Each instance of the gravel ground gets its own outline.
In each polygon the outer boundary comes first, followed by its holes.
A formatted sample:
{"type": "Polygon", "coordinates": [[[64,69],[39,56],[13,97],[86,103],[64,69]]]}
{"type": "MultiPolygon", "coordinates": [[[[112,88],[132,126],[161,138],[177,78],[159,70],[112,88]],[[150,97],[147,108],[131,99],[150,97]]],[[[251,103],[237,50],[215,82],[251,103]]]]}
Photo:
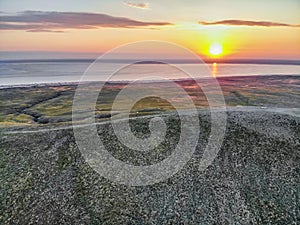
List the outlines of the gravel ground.
{"type": "MultiPolygon", "coordinates": [[[[210,131],[210,115],[201,111],[200,118],[201,132],[196,150],[191,159],[176,175],[162,182],[150,186],[136,187],[115,184],[99,175],[85,162],[76,145],[72,129],[63,129],[32,133],[4,133],[2,129],[0,148],[0,224],[168,224],[299,224],[300,220],[300,189],[299,156],[300,138],[299,117],[266,111],[241,111],[228,111],[227,131],[222,147],[212,165],[202,172],[198,170],[200,159],[210,131]]],[[[157,163],[170,155],[179,138],[180,124],[175,113],[164,117],[168,128],[165,141],[151,153],[133,152],[123,146],[115,137],[110,124],[99,124],[98,128],[103,142],[114,157],[135,165],[147,165],[157,163]]],[[[149,117],[132,120],[132,131],[141,136],[149,134],[148,125],[149,117]]]]}

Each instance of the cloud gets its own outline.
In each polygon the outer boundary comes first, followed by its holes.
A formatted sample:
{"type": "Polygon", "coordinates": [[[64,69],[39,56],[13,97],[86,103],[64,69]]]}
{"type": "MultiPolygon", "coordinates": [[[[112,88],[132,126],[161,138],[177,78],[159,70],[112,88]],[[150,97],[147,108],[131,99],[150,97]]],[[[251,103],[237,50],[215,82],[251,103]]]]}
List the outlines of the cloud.
{"type": "Polygon", "coordinates": [[[25,30],[31,32],[62,32],[66,29],[95,29],[103,27],[116,28],[145,28],[169,25],[173,24],[166,22],[147,22],[135,20],[129,18],[123,17],[119,17],[111,16],[106,14],[94,13],[70,12],[58,12],[36,11],[26,11],[13,15],[0,15],[0,30],[25,30]]]}
{"type": "Polygon", "coordinates": [[[58,30],[54,30],[40,29],[33,29],[31,30],[27,30],[27,32],[43,32],[58,33],[64,33],[64,31],[58,30]]]}
{"type": "Polygon", "coordinates": [[[123,3],[126,5],[130,7],[142,9],[149,9],[149,3],[140,3],[128,2],[124,1],[123,3]]]}
{"type": "Polygon", "coordinates": [[[220,25],[239,26],[253,26],[270,27],[299,27],[300,25],[294,25],[290,24],[273,22],[265,21],[257,21],[239,20],[222,20],[220,21],[210,22],[200,21],[199,24],[204,25],[220,25]]]}

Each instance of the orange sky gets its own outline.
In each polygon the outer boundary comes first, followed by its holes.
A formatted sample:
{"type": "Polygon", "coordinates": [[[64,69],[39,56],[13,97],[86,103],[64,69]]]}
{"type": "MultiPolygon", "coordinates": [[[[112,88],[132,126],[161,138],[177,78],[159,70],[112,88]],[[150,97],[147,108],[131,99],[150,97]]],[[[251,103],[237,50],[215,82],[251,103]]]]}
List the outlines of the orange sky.
{"type": "MultiPolygon", "coordinates": [[[[166,4],[172,1],[167,1],[163,3],[156,1],[150,2],[145,9],[124,5],[124,1],[114,1],[102,5],[102,9],[86,8],[82,5],[69,6],[68,11],[65,5],[54,5],[52,10],[41,6],[37,1],[33,1],[25,7],[16,3],[14,7],[11,1],[4,1],[0,3],[1,11],[9,13],[0,14],[1,23],[0,51],[47,51],[70,52],[97,52],[102,53],[116,46],[130,42],[145,40],[160,40],[174,42],[184,46],[205,57],[212,57],[209,53],[209,47],[215,43],[221,44],[224,52],[217,57],[226,58],[257,58],[300,59],[300,27],[292,27],[300,23],[300,17],[297,13],[300,8],[300,3],[294,0],[280,1],[255,1],[247,7],[248,1],[239,1],[231,0],[233,6],[242,7],[244,2],[245,8],[239,11],[235,8],[229,7],[222,10],[219,8],[215,9],[214,6],[223,4],[221,0],[215,0],[213,6],[209,1],[197,2],[197,6],[192,5],[196,1],[189,1],[184,5],[178,1],[173,1],[174,7],[178,7],[181,13],[177,13],[173,10],[166,8],[166,4]],[[33,18],[30,12],[25,16],[15,13],[29,9],[43,11],[100,13],[113,17],[123,17],[131,20],[108,21],[104,24],[92,24],[94,27],[87,29],[81,27],[91,24],[79,24],[74,14],[73,20],[66,23],[56,22],[51,25],[42,23],[37,27],[33,26],[41,21],[35,21],[23,23],[23,21],[33,18]],[[267,21],[272,23],[269,27],[264,24],[250,25],[244,21],[267,21]],[[261,2],[270,7],[265,9],[265,16],[260,9],[255,10],[261,2]],[[220,23],[215,25],[204,25],[197,23],[200,21],[220,23]],[[235,19],[234,24],[227,24],[221,21],[235,19]],[[171,24],[155,25],[150,23],[170,23],[171,24]],[[11,29],[15,24],[24,26],[11,29]],[[285,10],[278,14],[279,10],[285,6],[285,10]],[[115,8],[119,4],[119,15],[115,8]],[[166,16],[161,15],[165,10],[166,16]]],[[[96,3],[92,0],[90,8],[96,3]]],[[[57,16],[65,16],[62,12],[57,16]]],[[[42,14],[41,18],[48,15],[42,14]]],[[[102,20],[108,20],[104,16],[102,20]]]]}

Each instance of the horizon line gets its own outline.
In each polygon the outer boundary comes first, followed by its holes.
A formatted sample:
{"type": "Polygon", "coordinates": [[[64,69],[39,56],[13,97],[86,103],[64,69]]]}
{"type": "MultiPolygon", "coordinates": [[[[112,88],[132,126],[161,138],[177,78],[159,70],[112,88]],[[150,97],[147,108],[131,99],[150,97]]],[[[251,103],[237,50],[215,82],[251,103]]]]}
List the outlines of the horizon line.
{"type": "MultiPolygon", "coordinates": [[[[235,64],[268,64],[275,65],[273,64],[280,65],[300,65],[300,59],[245,59],[247,58],[239,59],[220,59],[204,58],[200,59],[205,63],[212,63],[235,64]]],[[[47,58],[45,59],[0,59],[0,63],[36,63],[47,62],[68,63],[80,62],[87,63],[91,63],[95,61],[95,58],[47,58]]],[[[137,61],[136,64],[161,64],[165,62],[168,63],[191,64],[199,63],[199,60],[195,60],[185,59],[159,59],[158,57],[157,61],[151,60],[146,60],[137,61]]],[[[130,58],[126,59],[107,59],[102,61],[106,63],[122,63],[131,62],[130,58]]]]}

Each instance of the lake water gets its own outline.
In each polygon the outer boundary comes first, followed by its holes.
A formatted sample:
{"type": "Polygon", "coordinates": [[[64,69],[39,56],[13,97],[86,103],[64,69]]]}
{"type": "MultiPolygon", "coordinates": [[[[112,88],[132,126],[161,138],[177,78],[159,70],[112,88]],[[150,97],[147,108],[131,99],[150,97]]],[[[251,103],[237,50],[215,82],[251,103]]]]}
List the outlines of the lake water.
{"type": "MultiPolygon", "coordinates": [[[[0,85],[16,85],[29,84],[52,83],[78,82],[91,63],[83,60],[84,61],[79,60],[75,62],[56,61],[45,61],[41,62],[37,61],[27,62],[0,62],[0,85]]],[[[277,65],[255,64],[224,64],[204,64],[200,65],[192,64],[180,64],[181,69],[187,68],[199,77],[206,77],[215,76],[219,77],[226,76],[266,75],[300,75],[300,65],[277,65]]],[[[130,66],[117,72],[115,76],[112,76],[110,80],[114,81],[119,80],[133,80],[138,79],[141,74],[145,75],[149,75],[150,79],[156,79],[155,76],[163,77],[167,79],[189,78],[187,75],[178,69],[172,68],[163,64],[135,64],[134,66],[130,66]]],[[[112,68],[115,70],[120,68],[121,64],[115,63],[102,63],[93,67],[93,72],[89,74],[89,80],[106,80],[109,75],[112,68]]]]}

